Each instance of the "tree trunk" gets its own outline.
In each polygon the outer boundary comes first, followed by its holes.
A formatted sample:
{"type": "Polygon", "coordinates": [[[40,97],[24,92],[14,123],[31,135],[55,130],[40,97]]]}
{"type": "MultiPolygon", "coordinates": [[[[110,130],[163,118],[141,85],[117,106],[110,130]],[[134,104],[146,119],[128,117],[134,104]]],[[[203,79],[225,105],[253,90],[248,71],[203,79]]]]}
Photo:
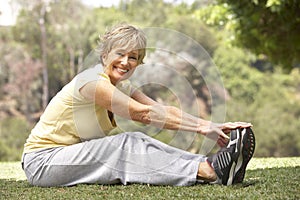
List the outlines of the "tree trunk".
{"type": "Polygon", "coordinates": [[[45,24],[45,18],[46,10],[45,5],[42,5],[42,7],[40,13],[39,23],[41,34],[41,41],[42,59],[42,65],[43,71],[42,69],[43,75],[43,90],[42,101],[42,105],[43,109],[45,109],[48,103],[49,96],[48,79],[47,59],[47,36],[45,24]]]}
{"type": "Polygon", "coordinates": [[[70,67],[69,72],[68,80],[66,81],[69,81],[74,77],[75,73],[75,52],[73,48],[71,47],[69,47],[68,50],[70,59],[69,62],[70,67]]]}

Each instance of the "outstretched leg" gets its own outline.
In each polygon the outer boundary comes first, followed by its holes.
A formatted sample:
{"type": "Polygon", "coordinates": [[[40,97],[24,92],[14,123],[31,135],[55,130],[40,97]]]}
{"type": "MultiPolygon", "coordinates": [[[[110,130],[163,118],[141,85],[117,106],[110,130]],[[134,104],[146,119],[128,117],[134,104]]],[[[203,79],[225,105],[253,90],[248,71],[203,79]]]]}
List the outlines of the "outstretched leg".
{"type": "Polygon", "coordinates": [[[196,181],[199,163],[206,161],[206,157],[181,150],[175,148],[158,141],[144,134],[136,132],[130,132],[85,142],[69,146],[50,149],[32,153],[26,154],[24,163],[25,171],[30,182],[34,185],[44,186],[73,185],[81,183],[91,183],[108,184],[121,183],[125,184],[130,183],[146,183],[158,185],[193,185],[196,181]]]}

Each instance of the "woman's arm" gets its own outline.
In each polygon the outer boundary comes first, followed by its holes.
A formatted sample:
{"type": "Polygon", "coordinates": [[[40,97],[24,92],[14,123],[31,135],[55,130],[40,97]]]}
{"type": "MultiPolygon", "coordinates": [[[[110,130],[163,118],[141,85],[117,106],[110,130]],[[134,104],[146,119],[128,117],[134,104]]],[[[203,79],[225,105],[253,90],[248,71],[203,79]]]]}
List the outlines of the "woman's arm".
{"type": "Polygon", "coordinates": [[[238,124],[234,123],[216,124],[191,115],[173,106],[165,106],[157,103],[149,98],[145,97],[143,93],[133,93],[133,99],[120,91],[108,81],[102,80],[88,83],[80,89],[80,93],[87,99],[96,101],[95,103],[105,108],[122,117],[147,124],[150,124],[157,127],[174,130],[181,130],[195,132],[205,135],[216,135],[225,138],[229,138],[222,130],[232,129],[244,126],[251,126],[248,124],[238,124]]]}
{"type": "Polygon", "coordinates": [[[86,99],[94,101],[98,105],[120,116],[125,118],[130,119],[144,123],[149,124],[150,120],[148,116],[150,106],[142,104],[130,97],[126,95],[119,90],[112,84],[108,81],[104,80],[99,80],[101,81],[96,81],[90,82],[83,86],[80,90],[80,92],[86,99]]]}
{"type": "Polygon", "coordinates": [[[132,98],[137,101],[145,105],[154,105],[159,103],[155,101],[151,98],[146,95],[138,89],[134,89],[131,95],[132,98]]]}
{"type": "MultiPolygon", "coordinates": [[[[152,106],[153,111],[156,110],[161,111],[165,108],[168,108],[170,113],[173,116],[170,118],[177,118],[174,116],[178,115],[182,122],[181,125],[184,125],[184,122],[191,122],[188,124],[186,124],[186,127],[181,126],[180,130],[181,129],[195,131],[195,128],[190,127],[196,124],[202,124],[202,126],[198,132],[208,136],[214,139],[217,139],[218,135],[214,134],[211,134],[211,132],[216,132],[214,129],[222,130],[225,134],[229,133],[230,129],[238,128],[236,127],[239,126],[245,126],[245,123],[233,123],[219,124],[206,121],[183,112],[175,107],[169,107],[163,106],[149,97],[139,90],[135,89],[131,96],[134,99],[142,104],[155,106],[158,108],[154,110],[152,106]]],[[[164,124],[164,128],[174,129],[176,130],[179,128],[173,126],[167,127],[167,124],[164,124]]],[[[153,120],[152,123],[156,123],[153,120]]],[[[246,126],[249,126],[248,122],[246,126]]],[[[200,127],[196,126],[196,128],[196,129],[200,127]]],[[[224,136],[223,133],[218,133],[221,134],[224,136]]],[[[158,124],[157,126],[162,126],[158,124]]]]}
{"type": "Polygon", "coordinates": [[[201,133],[201,130],[204,130],[204,127],[208,126],[212,123],[201,119],[184,112],[177,108],[172,106],[165,106],[155,101],[151,98],[146,95],[138,89],[134,89],[133,93],[131,95],[132,98],[142,104],[146,105],[150,105],[149,112],[148,114],[150,118],[150,123],[157,127],[174,130],[182,130],[196,132],[201,133]]]}

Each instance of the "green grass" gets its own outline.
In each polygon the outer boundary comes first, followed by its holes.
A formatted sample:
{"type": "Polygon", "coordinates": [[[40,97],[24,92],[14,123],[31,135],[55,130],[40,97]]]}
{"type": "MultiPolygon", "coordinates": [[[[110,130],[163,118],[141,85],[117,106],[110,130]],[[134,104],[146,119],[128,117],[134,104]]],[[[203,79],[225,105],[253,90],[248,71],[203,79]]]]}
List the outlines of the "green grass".
{"type": "Polygon", "coordinates": [[[30,186],[25,179],[25,176],[18,162],[0,163],[0,199],[52,199],[50,200],[59,199],[127,199],[231,199],[284,199],[300,199],[300,156],[293,158],[255,158],[250,161],[244,183],[232,186],[208,185],[209,184],[186,187],[154,186],[134,184],[126,186],[118,185],[90,185],[84,184],[71,187],[63,187],[43,188],[30,186]]]}

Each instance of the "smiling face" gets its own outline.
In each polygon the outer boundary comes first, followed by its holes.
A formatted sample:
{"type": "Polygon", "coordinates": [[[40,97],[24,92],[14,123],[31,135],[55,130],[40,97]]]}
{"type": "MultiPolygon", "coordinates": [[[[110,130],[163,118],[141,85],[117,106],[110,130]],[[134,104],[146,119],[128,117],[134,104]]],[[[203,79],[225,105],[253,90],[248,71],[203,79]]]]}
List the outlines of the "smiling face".
{"type": "Polygon", "coordinates": [[[136,67],[140,64],[142,64],[146,53],[146,37],[143,31],[140,29],[131,25],[125,24],[119,24],[106,32],[103,36],[99,36],[100,41],[98,49],[97,49],[100,55],[100,61],[104,68],[105,73],[110,77],[112,84],[116,85],[120,81],[127,79],[132,75],[136,67]]]}
{"type": "Polygon", "coordinates": [[[102,56],[102,60],[105,67],[105,72],[109,77],[111,81],[111,83],[115,85],[120,81],[128,79],[133,73],[138,65],[139,65],[139,51],[137,50],[132,50],[130,51],[118,48],[114,49],[112,49],[109,53],[102,56]]]}

